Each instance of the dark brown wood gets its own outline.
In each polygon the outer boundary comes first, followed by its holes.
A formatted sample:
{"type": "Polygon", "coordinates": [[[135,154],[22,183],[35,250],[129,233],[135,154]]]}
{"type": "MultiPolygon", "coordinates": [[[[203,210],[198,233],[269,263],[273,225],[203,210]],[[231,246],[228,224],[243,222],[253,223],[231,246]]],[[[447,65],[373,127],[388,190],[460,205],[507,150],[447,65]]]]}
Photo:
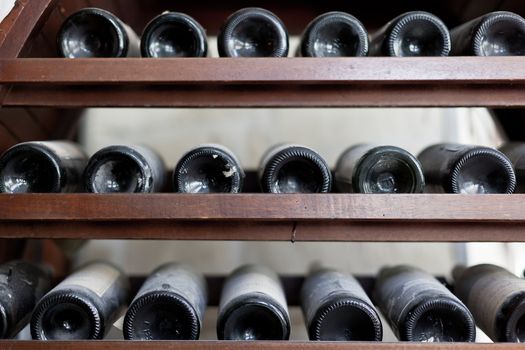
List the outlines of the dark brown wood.
{"type": "Polygon", "coordinates": [[[42,87],[15,87],[5,101],[5,106],[78,107],[163,107],[186,108],[224,108],[319,107],[499,107],[525,107],[525,89],[512,86],[487,86],[474,88],[467,86],[446,87],[442,86],[382,86],[337,87],[333,86],[304,86],[294,87],[272,86],[255,86],[236,88],[212,89],[204,89],[185,86],[177,87],[112,88],[104,87],[56,87],[49,89],[42,87]]]}
{"type": "Polygon", "coordinates": [[[0,154],[16,143],[35,140],[70,139],[72,135],[83,110],[77,109],[64,110],[53,108],[4,108],[0,108],[0,154]]]}
{"type": "MultiPolygon", "coordinates": [[[[29,46],[31,41],[31,37],[43,24],[45,20],[53,8],[56,0],[41,0],[37,1],[25,0],[20,0],[15,3],[15,6],[9,14],[0,24],[0,58],[16,58],[25,52],[24,48],[29,46]]],[[[11,86],[0,84],[0,108],[5,97],[11,86]]]]}
{"type": "Polygon", "coordinates": [[[265,84],[308,85],[341,84],[419,84],[429,83],[450,85],[459,84],[483,85],[506,84],[525,85],[525,57],[492,57],[396,58],[368,57],[363,58],[215,58],[154,59],[136,58],[110,59],[12,59],[0,60],[0,84],[11,84],[84,85],[88,84],[107,85],[162,84],[213,85],[265,84]]]}
{"type": "Polygon", "coordinates": [[[51,11],[54,7],[56,0],[41,0],[37,1],[29,0],[17,0],[15,7],[7,17],[0,24],[0,58],[12,58],[17,57],[21,54],[24,47],[34,33],[44,22],[51,11]]]}
{"type": "Polygon", "coordinates": [[[455,221],[525,223],[525,212],[522,206],[525,201],[525,195],[437,195],[427,194],[405,195],[315,194],[280,195],[266,194],[125,194],[100,195],[95,194],[1,194],[0,199],[0,221],[119,221],[186,220],[209,221],[231,220],[246,221],[289,221],[293,220],[312,221],[326,220],[339,221],[362,221],[369,220],[393,222],[410,220],[425,221],[455,221]]]}
{"type": "Polygon", "coordinates": [[[59,342],[16,341],[0,341],[0,347],[12,350],[47,350],[51,347],[64,350],[103,350],[123,349],[152,350],[156,349],[163,350],[265,350],[295,350],[310,349],[333,350],[522,350],[524,345],[510,343],[504,344],[462,343],[411,343],[407,342],[397,343],[373,343],[351,342],[301,342],[291,341],[287,342],[277,341],[246,342],[236,341],[138,341],[105,341],[59,342]]]}
{"type": "Polygon", "coordinates": [[[388,58],[332,59],[178,59],[156,60],[151,59],[89,60],[0,60],[0,82],[17,84],[4,101],[5,106],[96,107],[116,106],[145,107],[149,106],[182,107],[335,107],[358,106],[474,106],[498,107],[525,106],[525,58],[470,58],[397,59],[388,58]]]}
{"type": "Polygon", "coordinates": [[[227,222],[205,221],[159,221],[145,222],[129,221],[107,222],[77,221],[42,222],[34,221],[0,222],[0,237],[7,238],[101,239],[129,239],[184,240],[199,241],[203,240],[224,241],[263,241],[308,242],[322,241],[327,242],[525,242],[524,225],[520,223],[482,223],[474,222],[462,223],[457,221],[420,223],[416,220],[395,222],[370,221],[366,222],[336,222],[328,221],[306,222],[289,221],[279,222],[241,222],[232,220],[227,222]]]}
{"type": "Polygon", "coordinates": [[[274,241],[371,241],[455,242],[476,241],[525,242],[525,213],[522,209],[523,195],[463,196],[459,195],[357,195],[353,194],[293,195],[240,194],[236,195],[194,195],[172,194],[140,195],[103,195],[73,194],[43,195],[0,195],[0,237],[7,238],[139,239],[274,241]]]}
{"type": "Polygon", "coordinates": [[[455,107],[525,107],[525,89],[513,85],[495,86],[476,86],[460,85],[456,86],[394,85],[330,86],[320,85],[304,86],[246,85],[237,87],[209,88],[190,86],[173,86],[127,87],[123,88],[103,86],[81,87],[62,87],[56,86],[51,89],[41,86],[28,87],[24,86],[14,87],[4,102],[5,106],[119,107],[233,108],[272,107],[455,107]]]}

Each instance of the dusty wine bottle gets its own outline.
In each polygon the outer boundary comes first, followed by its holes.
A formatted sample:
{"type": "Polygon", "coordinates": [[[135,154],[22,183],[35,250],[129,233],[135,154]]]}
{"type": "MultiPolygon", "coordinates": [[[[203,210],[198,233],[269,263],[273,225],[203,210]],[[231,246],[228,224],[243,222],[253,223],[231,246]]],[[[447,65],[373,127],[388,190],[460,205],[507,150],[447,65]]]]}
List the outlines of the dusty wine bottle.
{"type": "Polygon", "coordinates": [[[370,54],[376,56],[410,57],[411,56],[448,56],[451,49],[451,42],[449,30],[445,24],[436,16],[427,12],[419,11],[414,11],[403,14],[394,19],[373,35],[371,39],[370,54]]]}
{"type": "Polygon", "coordinates": [[[322,14],[309,23],[302,36],[299,54],[304,57],[351,57],[368,56],[369,44],[368,32],[362,23],[356,17],[344,12],[335,11],[322,14]]]}
{"type": "Polygon", "coordinates": [[[503,153],[491,148],[476,146],[453,144],[437,144],[429,147],[422,151],[418,157],[422,165],[426,183],[425,192],[444,193],[455,193],[468,194],[513,193],[516,185],[515,174],[511,162],[503,153]]]}
{"type": "Polygon", "coordinates": [[[122,271],[110,264],[101,262],[95,262],[84,266],[69,276],[42,298],[35,308],[31,320],[31,334],[33,339],[42,340],[65,340],[102,339],[114,321],[118,313],[126,303],[129,292],[129,281],[122,271]]]}
{"type": "Polygon", "coordinates": [[[318,268],[310,273],[305,281],[301,290],[301,304],[307,327],[310,340],[331,341],[381,341],[383,332],[381,321],[377,312],[367,295],[357,280],[352,276],[332,269],[318,268]]]}
{"type": "Polygon", "coordinates": [[[182,156],[175,168],[173,176],[173,181],[175,192],[190,193],[241,193],[245,175],[241,165],[233,153],[225,147],[218,145],[202,145],[191,150],[182,156]]]}
{"type": "Polygon", "coordinates": [[[374,296],[378,306],[382,311],[399,340],[404,341],[429,342],[474,342],[476,333],[475,322],[467,307],[442,284],[431,275],[419,269],[407,265],[381,269],[377,279],[374,296]]]}
{"type": "Polygon", "coordinates": [[[125,24],[113,14],[105,10],[98,8],[84,8],[68,17],[62,25],[57,36],[57,41],[58,53],[61,57],[70,58],[115,57],[122,57],[139,56],[139,40],[137,36],[130,27],[125,24]]]}
{"type": "Polygon", "coordinates": [[[132,340],[198,340],[207,302],[207,293],[205,279],[187,266],[177,263],[168,263],[159,267],[147,278],[129,307],[124,320],[124,338],[132,340]]]}
{"type": "Polygon", "coordinates": [[[87,157],[77,144],[66,141],[49,141],[47,142],[28,142],[17,144],[6,151],[0,158],[0,192],[9,193],[44,193],[75,192],[81,189],[81,178],[87,161],[87,157]]]}
{"type": "Polygon", "coordinates": [[[220,301],[217,325],[217,335],[219,340],[288,340],[290,333],[290,322],[285,295],[278,277],[273,271],[258,265],[247,265],[237,269],[228,277],[223,288],[220,301]]]}
{"type": "Polygon", "coordinates": [[[279,145],[268,150],[261,160],[259,171],[259,178],[263,192],[270,193],[326,193],[330,192],[332,184],[332,176],[327,163],[318,153],[311,149],[303,146],[295,145],[279,145]]]}
{"type": "Polygon", "coordinates": [[[23,261],[12,261],[0,265],[0,339],[12,338],[25,326],[36,304],[40,299],[50,288],[52,275],[51,270],[39,265],[23,261]]]}
{"type": "Polygon", "coordinates": [[[98,193],[112,193],[116,192],[139,193],[161,192],[165,186],[167,170],[163,160],[155,151],[148,147],[135,145],[114,145],[102,149],[95,153],[89,160],[84,173],[84,181],[87,192],[98,193]]]}
{"type": "Polygon", "coordinates": [[[222,27],[218,35],[218,49],[220,57],[287,57],[289,49],[289,42],[288,33],[282,21],[273,13],[264,9],[252,7],[242,9],[232,14],[226,21],[222,27]]]}
{"type": "Polygon", "coordinates": [[[167,57],[206,57],[208,49],[206,33],[203,27],[194,19],[186,14],[175,12],[165,12],[152,20],[146,27],[143,33],[141,41],[141,53],[143,57],[152,57],[156,58],[167,57]]]}
{"type": "Polygon", "coordinates": [[[490,13],[475,19],[451,30],[451,35],[453,44],[451,54],[459,56],[475,55],[476,56],[520,56],[525,55],[525,19],[515,13],[503,11],[499,11],[490,13]]]}
{"type": "Polygon", "coordinates": [[[453,273],[455,282],[454,292],[467,306],[472,312],[479,327],[495,342],[525,342],[525,280],[498,266],[484,264],[467,268],[461,267],[455,268],[453,273]]]}
{"type": "Polygon", "coordinates": [[[336,187],[339,192],[372,193],[419,193],[423,191],[425,183],[421,165],[417,159],[407,151],[398,147],[389,146],[358,145],[349,148],[340,156],[337,162],[334,175],[336,187]]]}
{"type": "Polygon", "coordinates": [[[508,143],[502,146],[499,150],[508,157],[512,164],[515,172],[516,180],[516,186],[515,193],[525,193],[525,143],[511,142],[513,143],[508,143]]]}

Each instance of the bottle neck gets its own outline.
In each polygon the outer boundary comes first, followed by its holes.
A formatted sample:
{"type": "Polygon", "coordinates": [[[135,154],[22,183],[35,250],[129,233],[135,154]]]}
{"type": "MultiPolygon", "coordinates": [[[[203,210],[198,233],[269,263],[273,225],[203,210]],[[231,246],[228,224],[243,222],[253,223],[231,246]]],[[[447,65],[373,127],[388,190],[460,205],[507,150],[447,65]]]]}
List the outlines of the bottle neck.
{"type": "Polygon", "coordinates": [[[348,14],[341,12],[331,12],[320,16],[310,23],[304,33],[300,48],[302,56],[307,57],[355,57],[368,55],[369,45],[368,33],[360,21],[348,14]]]}
{"type": "Polygon", "coordinates": [[[180,13],[171,12],[161,15],[152,20],[147,26],[142,37],[141,44],[141,48],[142,56],[159,58],[162,57],[205,57],[207,54],[207,41],[205,31],[194,19],[187,15],[180,13]]]}
{"type": "Polygon", "coordinates": [[[65,176],[66,174],[61,159],[54,152],[43,145],[26,143],[15,146],[6,152],[0,160],[0,191],[7,193],[52,193],[61,192],[63,186],[66,182],[65,176]]]}
{"type": "Polygon", "coordinates": [[[241,192],[244,178],[244,172],[240,165],[234,156],[222,149],[215,147],[201,147],[191,151],[185,155],[177,165],[174,174],[174,184],[177,192],[190,193],[236,193],[241,192]]]}
{"type": "Polygon", "coordinates": [[[63,57],[70,58],[111,57],[127,57],[130,44],[130,40],[125,25],[115,16],[109,12],[98,8],[87,8],[77,12],[66,19],[59,32],[58,38],[59,46],[59,52],[63,57]]]}
{"type": "Polygon", "coordinates": [[[472,41],[473,51],[476,56],[520,56],[525,55],[525,44],[523,44],[523,38],[525,38],[525,19],[518,15],[510,12],[500,11],[489,14],[481,19],[474,33],[472,41]]]}
{"type": "Polygon", "coordinates": [[[271,193],[326,193],[331,191],[332,176],[327,164],[317,153],[310,149],[297,146],[291,146],[283,149],[269,156],[267,161],[263,161],[262,166],[261,184],[264,192],[271,193]]]}
{"type": "Polygon", "coordinates": [[[473,342],[475,339],[475,324],[472,316],[465,306],[455,300],[444,298],[438,298],[425,301],[419,304],[410,312],[408,317],[404,323],[404,329],[401,333],[405,335],[403,340],[422,342],[473,342]]]}
{"type": "Polygon", "coordinates": [[[239,11],[230,16],[218,35],[219,49],[220,56],[233,57],[287,57],[289,48],[288,35],[284,25],[277,16],[266,10],[258,8],[247,8],[239,11]],[[260,30],[260,28],[265,28],[265,30],[260,30]]]}
{"type": "Polygon", "coordinates": [[[404,14],[393,21],[389,29],[384,45],[384,49],[389,56],[402,57],[427,56],[448,56],[451,49],[451,43],[450,34],[445,24],[437,17],[429,13],[417,11],[404,14]]]}

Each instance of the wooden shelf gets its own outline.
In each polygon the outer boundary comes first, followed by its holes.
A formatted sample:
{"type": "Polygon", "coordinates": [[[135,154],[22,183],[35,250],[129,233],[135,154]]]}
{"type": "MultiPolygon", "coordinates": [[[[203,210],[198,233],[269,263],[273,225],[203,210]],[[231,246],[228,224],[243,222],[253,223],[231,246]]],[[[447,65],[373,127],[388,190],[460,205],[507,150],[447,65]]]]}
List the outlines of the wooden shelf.
{"type": "Polygon", "coordinates": [[[0,85],[11,86],[3,102],[5,106],[90,107],[138,107],[154,106],[161,107],[328,107],[377,106],[481,106],[492,107],[525,106],[525,57],[501,57],[489,58],[467,57],[425,58],[259,58],[229,59],[225,58],[177,59],[12,59],[0,60],[0,85]]]}
{"type": "Polygon", "coordinates": [[[56,194],[8,195],[3,193],[0,197],[0,238],[13,238],[145,239],[212,240],[337,241],[518,241],[525,241],[525,211],[523,211],[524,195],[482,195],[476,196],[419,194],[409,195],[320,194],[314,195],[222,194],[199,195],[177,194],[126,195],[56,194]]]}
{"type": "Polygon", "coordinates": [[[94,341],[72,342],[49,342],[27,341],[0,341],[0,347],[4,349],[19,350],[46,350],[52,348],[67,350],[98,350],[103,349],[152,350],[156,349],[171,350],[238,350],[284,349],[291,350],[307,349],[336,350],[513,350],[524,349],[523,345],[517,344],[484,344],[478,343],[474,344],[458,343],[367,343],[356,342],[352,343],[336,342],[280,342],[276,341],[270,342],[198,341],[164,341],[160,342],[146,341],[141,342],[121,341],[94,341]]]}

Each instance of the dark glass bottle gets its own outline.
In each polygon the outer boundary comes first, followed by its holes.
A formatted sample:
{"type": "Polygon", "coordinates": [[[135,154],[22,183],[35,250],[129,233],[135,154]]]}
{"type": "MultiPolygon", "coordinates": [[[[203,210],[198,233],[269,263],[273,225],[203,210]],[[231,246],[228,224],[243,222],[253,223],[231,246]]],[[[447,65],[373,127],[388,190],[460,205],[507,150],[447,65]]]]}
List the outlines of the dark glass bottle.
{"type": "Polygon", "coordinates": [[[76,192],[82,188],[81,181],[83,171],[87,162],[87,157],[77,144],[65,141],[50,141],[46,142],[28,142],[17,144],[6,151],[0,158],[0,192],[9,193],[43,193],[76,192]]]}
{"type": "Polygon", "coordinates": [[[124,321],[124,338],[132,340],[197,340],[199,337],[207,301],[206,283],[203,277],[184,265],[176,263],[168,263],[157,268],[146,280],[132,302],[126,314],[124,321]]]}
{"type": "Polygon", "coordinates": [[[451,35],[453,44],[451,54],[458,56],[520,56],[525,55],[525,19],[515,13],[503,11],[499,11],[490,13],[475,19],[451,30],[451,35]]]}
{"type": "Polygon", "coordinates": [[[303,146],[295,145],[281,145],[272,148],[264,155],[260,163],[259,174],[260,181],[263,192],[270,193],[326,193],[330,192],[332,184],[332,178],[330,170],[327,163],[318,153],[311,149],[303,146]]]}
{"type": "Polygon", "coordinates": [[[407,151],[397,147],[389,146],[358,145],[349,148],[340,156],[337,162],[334,175],[336,186],[339,192],[372,193],[419,193],[423,191],[425,183],[421,165],[415,157],[407,151]]]}
{"type": "Polygon", "coordinates": [[[436,16],[427,12],[419,11],[414,11],[403,14],[394,19],[373,35],[371,39],[370,54],[374,56],[387,56],[400,57],[423,56],[448,56],[451,49],[451,43],[450,34],[446,25],[436,16]]]}
{"type": "Polygon", "coordinates": [[[455,285],[454,292],[468,307],[472,312],[479,327],[495,342],[525,342],[525,280],[498,266],[484,264],[466,268],[455,268],[454,273],[455,285]]]}
{"type": "Polygon", "coordinates": [[[381,270],[377,279],[374,294],[376,303],[385,316],[398,339],[402,341],[429,342],[471,342],[475,340],[476,331],[474,319],[465,305],[442,284],[431,275],[417,268],[406,266],[389,267],[381,270]]]}
{"type": "Polygon", "coordinates": [[[113,14],[105,10],[97,8],[84,8],[68,17],[62,25],[57,36],[57,44],[59,56],[67,58],[115,57],[139,56],[139,40],[137,36],[130,27],[125,24],[113,14]]]}
{"type": "Polygon", "coordinates": [[[355,17],[347,13],[335,11],[323,14],[314,19],[307,27],[303,34],[299,52],[302,57],[351,57],[368,56],[369,44],[368,32],[362,23],[355,17]]]}
{"type": "Polygon", "coordinates": [[[378,314],[372,303],[359,283],[353,276],[330,269],[318,269],[311,272],[304,283],[301,292],[301,304],[306,323],[310,340],[331,341],[381,341],[383,333],[382,324],[378,314]]]}
{"type": "Polygon", "coordinates": [[[31,321],[31,334],[34,340],[65,340],[102,339],[113,323],[116,317],[127,301],[129,290],[129,281],[122,271],[107,263],[95,262],[84,266],[69,276],[42,298],[34,310],[31,321]]]}
{"type": "Polygon", "coordinates": [[[453,144],[438,144],[425,149],[418,157],[422,165],[426,183],[425,192],[444,193],[481,194],[500,193],[509,194],[514,192],[516,181],[515,174],[511,162],[503,153],[491,148],[476,146],[453,144]]]}
{"type": "Polygon", "coordinates": [[[51,271],[39,265],[22,261],[11,261],[0,265],[0,339],[12,338],[25,326],[36,304],[44,294],[48,291],[51,286],[51,280],[52,276],[51,271]]]}
{"type": "Polygon", "coordinates": [[[175,192],[188,193],[241,193],[245,175],[241,165],[233,153],[225,147],[217,145],[202,145],[191,150],[184,155],[175,167],[173,178],[175,192]]]}
{"type": "Polygon", "coordinates": [[[500,148],[500,151],[508,157],[512,164],[515,172],[516,180],[516,186],[515,193],[525,193],[525,143],[508,143],[500,148]]]}
{"type": "Polygon", "coordinates": [[[166,167],[163,160],[155,151],[148,147],[133,145],[114,145],[102,149],[97,152],[90,158],[84,173],[85,188],[88,192],[97,193],[113,193],[117,192],[134,193],[142,193],[159,192],[163,190],[166,182],[166,167]]]}
{"type": "Polygon", "coordinates": [[[217,335],[219,340],[288,340],[290,333],[290,322],[285,295],[278,276],[272,271],[261,266],[247,265],[237,269],[228,277],[223,288],[220,301],[217,325],[217,335]]]}
{"type": "Polygon", "coordinates": [[[218,35],[218,48],[220,57],[287,57],[289,49],[289,42],[288,33],[283,23],[276,15],[271,12],[261,8],[244,8],[232,14],[226,21],[222,27],[218,35]]]}
{"type": "Polygon", "coordinates": [[[194,19],[186,14],[175,12],[165,12],[152,20],[146,27],[143,33],[141,41],[141,53],[143,57],[153,57],[157,58],[164,57],[206,57],[208,48],[206,33],[203,27],[194,19]]]}

